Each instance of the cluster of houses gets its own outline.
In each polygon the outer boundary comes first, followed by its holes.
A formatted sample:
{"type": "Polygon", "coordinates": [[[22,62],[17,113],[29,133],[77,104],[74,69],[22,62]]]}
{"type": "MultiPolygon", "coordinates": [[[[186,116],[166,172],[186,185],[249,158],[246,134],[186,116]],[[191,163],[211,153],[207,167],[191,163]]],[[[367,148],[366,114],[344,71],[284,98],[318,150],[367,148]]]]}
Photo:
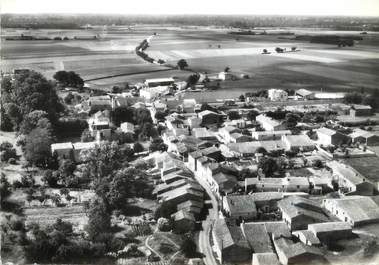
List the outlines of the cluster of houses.
{"type": "Polygon", "coordinates": [[[291,194],[262,192],[249,195],[239,195],[229,196],[223,199],[223,208],[224,216],[215,221],[212,233],[216,255],[220,262],[243,262],[252,261],[252,264],[314,264],[323,264],[326,260],[320,249],[323,245],[327,246],[341,240],[354,238],[353,228],[368,224],[379,223],[379,198],[364,196],[346,196],[339,198],[332,198],[320,200],[308,198],[308,194],[299,195],[291,194]],[[281,218],[266,220],[257,219],[258,215],[271,210],[278,211],[281,218]],[[236,219],[241,221],[236,224],[236,219]]]}
{"type": "MultiPolygon", "coordinates": [[[[203,179],[218,201],[219,218],[212,225],[212,242],[215,255],[220,262],[250,262],[254,265],[294,264],[308,262],[324,262],[325,258],[320,250],[320,246],[327,246],[336,241],[354,237],[353,228],[368,224],[379,223],[379,198],[375,196],[379,193],[379,160],[374,149],[379,145],[379,134],[361,127],[345,128],[336,122],[324,123],[302,123],[298,131],[290,130],[284,121],[274,119],[267,114],[271,107],[257,104],[253,108],[237,109],[241,117],[237,119],[228,119],[228,111],[233,111],[233,106],[223,105],[223,110],[215,108],[203,108],[193,99],[183,99],[165,96],[173,94],[173,88],[180,85],[171,78],[147,79],[139,90],[139,98],[128,93],[91,97],[88,102],[89,113],[93,113],[87,121],[90,135],[95,139],[91,142],[59,143],[51,145],[51,152],[61,158],[69,158],[78,163],[82,162],[81,151],[90,149],[103,140],[110,139],[112,134],[110,112],[120,106],[148,109],[155,125],[165,127],[160,137],[167,146],[167,151],[154,156],[158,181],[153,193],[160,203],[174,205],[177,209],[172,215],[174,233],[184,233],[195,230],[195,224],[201,217],[204,207],[205,189],[195,179],[203,179]],[[294,166],[285,168],[283,174],[266,176],[258,164],[267,156],[288,161],[294,166]],[[248,119],[246,113],[252,109],[258,113],[255,119],[248,119]],[[242,173],[247,171],[251,174],[245,177],[242,173]],[[326,196],[333,192],[334,196],[326,196]]],[[[370,106],[337,104],[308,104],[303,106],[296,104],[283,107],[284,110],[322,114],[332,112],[351,117],[369,117],[373,114],[370,106]]],[[[286,91],[279,89],[270,89],[267,94],[270,101],[286,101],[289,97],[286,91]]],[[[315,93],[304,89],[300,89],[295,92],[295,97],[302,100],[312,100],[316,98],[315,93]]],[[[126,122],[120,124],[118,131],[134,134],[134,124],[126,122]]]]}

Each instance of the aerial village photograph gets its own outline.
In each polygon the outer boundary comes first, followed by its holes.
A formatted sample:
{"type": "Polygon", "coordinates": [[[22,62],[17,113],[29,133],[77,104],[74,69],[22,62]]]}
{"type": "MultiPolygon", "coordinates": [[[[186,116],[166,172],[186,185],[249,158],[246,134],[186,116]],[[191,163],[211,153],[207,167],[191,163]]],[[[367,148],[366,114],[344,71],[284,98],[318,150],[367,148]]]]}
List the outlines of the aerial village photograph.
{"type": "Polygon", "coordinates": [[[0,50],[1,106],[0,155],[1,247],[1,264],[8,265],[77,265],[379,265],[379,0],[265,0],[193,0],[189,1],[157,0],[132,1],[118,0],[97,1],[83,0],[0,0],[1,12],[0,50]]]}

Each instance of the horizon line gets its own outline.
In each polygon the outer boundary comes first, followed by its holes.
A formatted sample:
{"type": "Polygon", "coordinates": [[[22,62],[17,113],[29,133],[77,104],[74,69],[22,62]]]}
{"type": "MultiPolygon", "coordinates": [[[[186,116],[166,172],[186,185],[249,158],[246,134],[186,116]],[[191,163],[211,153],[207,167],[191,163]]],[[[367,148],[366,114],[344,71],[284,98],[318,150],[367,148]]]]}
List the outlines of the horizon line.
{"type": "Polygon", "coordinates": [[[244,13],[236,14],[231,14],[221,13],[217,14],[207,13],[202,14],[196,13],[198,14],[186,13],[168,13],[164,14],[164,13],[159,14],[147,13],[97,13],[93,12],[89,13],[75,13],[57,12],[59,13],[51,12],[25,13],[1,12],[0,15],[92,15],[115,16],[255,16],[259,17],[260,16],[265,17],[263,16],[282,17],[280,16],[289,17],[295,17],[293,16],[302,17],[342,17],[349,18],[347,17],[362,18],[379,18],[379,14],[377,15],[354,15],[342,14],[344,15],[338,14],[333,15],[331,14],[326,15],[320,14],[242,14],[244,13]]]}

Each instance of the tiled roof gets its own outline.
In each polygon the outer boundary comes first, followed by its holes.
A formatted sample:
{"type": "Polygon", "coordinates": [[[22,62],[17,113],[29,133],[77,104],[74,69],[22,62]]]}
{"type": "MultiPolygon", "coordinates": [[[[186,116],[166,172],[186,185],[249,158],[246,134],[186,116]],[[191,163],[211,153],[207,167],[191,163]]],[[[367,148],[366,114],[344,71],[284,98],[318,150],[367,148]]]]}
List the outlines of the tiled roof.
{"type": "Polygon", "coordinates": [[[232,195],[230,196],[226,196],[226,204],[227,204],[230,211],[230,215],[233,216],[239,216],[244,214],[248,214],[257,211],[254,199],[249,195],[232,195]]]}

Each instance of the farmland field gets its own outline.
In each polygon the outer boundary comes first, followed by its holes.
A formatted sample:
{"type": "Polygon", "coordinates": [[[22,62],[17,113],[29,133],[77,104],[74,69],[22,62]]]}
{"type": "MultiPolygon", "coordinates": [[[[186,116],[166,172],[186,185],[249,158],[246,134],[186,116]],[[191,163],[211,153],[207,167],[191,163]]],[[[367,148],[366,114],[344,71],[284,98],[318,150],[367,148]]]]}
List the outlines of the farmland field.
{"type": "MultiPolygon", "coordinates": [[[[252,89],[278,87],[294,89],[304,87],[312,90],[335,91],[343,91],[360,87],[377,88],[379,65],[379,52],[377,48],[379,41],[379,34],[371,32],[353,47],[339,48],[335,45],[319,44],[296,40],[291,37],[272,34],[262,35],[231,35],[224,29],[207,27],[185,28],[171,26],[145,25],[137,25],[130,28],[123,26],[104,27],[100,26],[84,30],[36,30],[4,29],[2,33],[1,70],[7,72],[15,68],[29,68],[42,72],[50,79],[57,70],[77,71],[88,84],[108,89],[112,86],[128,82],[132,83],[141,82],[147,78],[172,76],[184,81],[190,72],[171,69],[167,67],[149,63],[136,56],[133,49],[143,40],[157,33],[151,40],[150,47],[145,51],[153,58],[165,60],[174,65],[181,57],[187,60],[191,70],[205,72],[212,74],[218,73],[228,66],[233,72],[250,75],[251,79],[222,82],[221,87],[216,93],[216,97],[233,97],[252,89]],[[68,36],[70,40],[61,41],[53,40],[16,41],[4,40],[10,36],[20,36],[20,34],[54,38],[68,36]],[[292,47],[298,47],[296,52],[275,53],[275,47],[285,48],[288,52],[292,47]],[[261,54],[263,49],[267,49],[271,54],[261,54]]],[[[359,32],[332,32],[319,29],[285,29],[300,34],[344,34],[359,35],[359,32]]],[[[267,29],[268,32],[276,32],[278,29],[267,29]]]]}

